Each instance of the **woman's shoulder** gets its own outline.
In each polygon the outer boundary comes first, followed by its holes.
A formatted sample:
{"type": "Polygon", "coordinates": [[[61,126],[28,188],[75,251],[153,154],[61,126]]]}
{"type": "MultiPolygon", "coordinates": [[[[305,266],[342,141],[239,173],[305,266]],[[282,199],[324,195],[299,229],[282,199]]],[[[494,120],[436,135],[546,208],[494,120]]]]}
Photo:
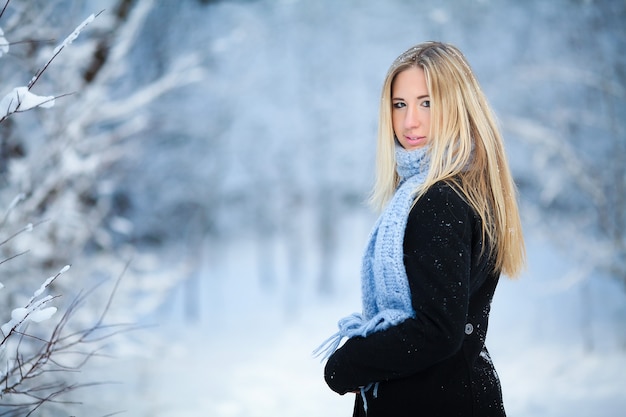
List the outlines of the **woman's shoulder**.
{"type": "Polygon", "coordinates": [[[457,181],[451,180],[440,180],[429,187],[418,200],[417,204],[426,205],[442,205],[449,206],[453,205],[462,208],[468,208],[470,207],[457,181]]]}
{"type": "Polygon", "coordinates": [[[416,222],[423,227],[425,222],[429,223],[449,225],[451,224],[469,226],[475,224],[479,221],[473,208],[467,201],[459,186],[453,181],[442,180],[435,183],[431,186],[418,198],[409,214],[409,222],[412,223],[416,222]]]}
{"type": "Polygon", "coordinates": [[[449,242],[460,237],[466,242],[466,238],[471,239],[474,230],[479,230],[480,220],[453,181],[439,181],[430,186],[418,199],[409,213],[405,235],[405,243],[417,240],[424,240],[443,242],[449,242]],[[427,236],[431,236],[430,240],[427,236]]]}

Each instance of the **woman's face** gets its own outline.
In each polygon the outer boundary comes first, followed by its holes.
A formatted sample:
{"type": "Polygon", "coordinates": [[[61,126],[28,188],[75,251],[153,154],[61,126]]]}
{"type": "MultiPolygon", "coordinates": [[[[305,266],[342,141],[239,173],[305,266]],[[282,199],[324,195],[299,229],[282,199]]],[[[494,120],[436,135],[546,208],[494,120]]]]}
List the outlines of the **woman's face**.
{"type": "Polygon", "coordinates": [[[426,83],[425,75],[422,68],[412,67],[397,74],[392,84],[391,98],[392,108],[392,123],[394,132],[401,145],[407,150],[412,150],[425,146],[429,140],[428,136],[430,131],[430,99],[426,83]]]}

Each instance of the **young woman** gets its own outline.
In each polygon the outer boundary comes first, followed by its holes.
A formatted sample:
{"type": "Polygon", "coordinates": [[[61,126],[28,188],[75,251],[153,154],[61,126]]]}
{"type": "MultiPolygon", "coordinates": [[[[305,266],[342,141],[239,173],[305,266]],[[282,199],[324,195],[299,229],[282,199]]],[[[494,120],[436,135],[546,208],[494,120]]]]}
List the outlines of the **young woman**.
{"type": "Polygon", "coordinates": [[[466,59],[455,46],[437,42],[427,42],[411,48],[394,61],[385,79],[381,100],[377,156],[377,174],[371,202],[382,212],[372,231],[363,259],[362,272],[363,312],[341,319],[337,333],[318,349],[319,354],[326,353],[325,379],[330,388],[340,394],[357,392],[354,416],[383,417],[435,416],[484,417],[505,416],[499,380],[485,345],[491,301],[501,273],[513,277],[519,273],[525,261],[525,251],[514,185],[505,155],[502,139],[488,103],[466,59]],[[349,339],[338,349],[344,336],[349,339]]]}

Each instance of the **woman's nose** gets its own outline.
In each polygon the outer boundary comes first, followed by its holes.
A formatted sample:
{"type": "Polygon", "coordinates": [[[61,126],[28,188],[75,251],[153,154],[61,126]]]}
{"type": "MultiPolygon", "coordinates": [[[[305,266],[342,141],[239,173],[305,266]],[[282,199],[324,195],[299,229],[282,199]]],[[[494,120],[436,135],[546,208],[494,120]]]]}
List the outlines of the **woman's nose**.
{"type": "Polygon", "coordinates": [[[419,127],[420,122],[419,117],[418,109],[416,107],[412,106],[408,106],[407,109],[405,116],[405,128],[409,129],[417,127],[419,127]]]}

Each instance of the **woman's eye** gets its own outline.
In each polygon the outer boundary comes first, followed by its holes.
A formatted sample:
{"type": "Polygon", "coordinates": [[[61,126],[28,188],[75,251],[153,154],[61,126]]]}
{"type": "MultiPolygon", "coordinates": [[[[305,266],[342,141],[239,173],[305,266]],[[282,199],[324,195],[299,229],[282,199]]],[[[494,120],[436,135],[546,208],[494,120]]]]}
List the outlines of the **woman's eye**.
{"type": "Polygon", "coordinates": [[[405,103],[401,102],[396,102],[392,104],[393,108],[398,109],[404,108],[406,105],[405,103]]]}
{"type": "Polygon", "coordinates": [[[422,106],[425,107],[430,108],[430,101],[428,100],[426,100],[422,102],[422,106]]]}

